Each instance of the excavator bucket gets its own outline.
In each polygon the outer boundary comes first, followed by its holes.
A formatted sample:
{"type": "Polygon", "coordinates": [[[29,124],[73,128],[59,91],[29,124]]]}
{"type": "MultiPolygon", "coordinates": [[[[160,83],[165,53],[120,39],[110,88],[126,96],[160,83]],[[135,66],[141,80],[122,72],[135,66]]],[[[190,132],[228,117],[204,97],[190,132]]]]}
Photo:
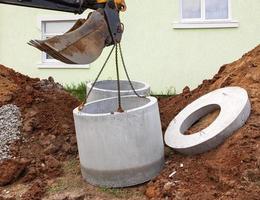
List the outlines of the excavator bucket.
{"type": "Polygon", "coordinates": [[[68,64],[88,64],[94,61],[99,57],[102,52],[103,48],[112,41],[108,26],[104,14],[104,10],[98,9],[90,14],[87,20],[83,19],[78,20],[70,30],[64,34],[59,36],[55,36],[51,38],[44,40],[30,40],[29,44],[48,54],[54,58],[68,64]]]}

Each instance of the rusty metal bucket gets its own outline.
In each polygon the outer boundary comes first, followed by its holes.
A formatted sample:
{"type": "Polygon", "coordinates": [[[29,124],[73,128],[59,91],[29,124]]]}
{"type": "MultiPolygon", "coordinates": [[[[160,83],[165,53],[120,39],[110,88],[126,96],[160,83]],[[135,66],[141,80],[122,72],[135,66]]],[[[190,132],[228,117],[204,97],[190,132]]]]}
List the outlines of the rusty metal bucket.
{"type": "Polygon", "coordinates": [[[88,64],[94,61],[99,57],[107,43],[109,43],[112,41],[106,21],[104,15],[103,10],[92,11],[87,20],[82,19],[78,20],[75,24],[69,31],[62,35],[53,37],[45,40],[30,40],[29,44],[48,54],[54,58],[68,64],[88,64]]]}

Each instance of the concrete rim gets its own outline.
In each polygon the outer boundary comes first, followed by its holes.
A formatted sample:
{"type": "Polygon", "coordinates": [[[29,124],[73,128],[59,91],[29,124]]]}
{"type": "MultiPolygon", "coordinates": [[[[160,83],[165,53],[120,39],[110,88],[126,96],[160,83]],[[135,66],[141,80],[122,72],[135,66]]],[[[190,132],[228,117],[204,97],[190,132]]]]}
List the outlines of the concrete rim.
{"type": "Polygon", "coordinates": [[[215,147],[221,143],[237,129],[241,127],[245,122],[249,116],[251,108],[249,98],[247,93],[245,89],[238,87],[227,87],[216,90],[205,95],[196,100],[184,108],[172,121],[166,131],[165,136],[165,141],[167,145],[173,148],[182,153],[189,154],[195,154],[204,152],[211,149],[215,147]],[[216,109],[216,106],[220,107],[220,112],[218,116],[209,126],[202,130],[191,135],[184,135],[184,133],[187,129],[191,127],[193,123],[199,119],[212,111],[215,106],[216,109]]]}
{"type": "MultiPolygon", "coordinates": [[[[137,92],[145,90],[147,90],[151,87],[146,83],[141,81],[130,81],[133,83],[139,83],[144,85],[142,88],[136,89],[135,88],[136,92],[137,92]]],[[[119,92],[116,90],[112,90],[99,88],[95,86],[94,88],[93,86],[93,90],[94,90],[105,92],[115,93],[119,92]]],[[[132,92],[132,90],[119,90],[123,93],[127,93],[132,92]]],[[[94,82],[91,82],[87,83],[87,88],[91,88],[93,83],[94,82]]],[[[97,83],[105,81],[115,81],[116,83],[116,80],[101,80],[103,81],[98,81],[97,83]]],[[[122,82],[129,82],[126,80],[119,80],[122,82]]]]}
{"type": "MultiPolygon", "coordinates": [[[[105,116],[125,114],[135,112],[135,111],[144,109],[150,107],[152,105],[157,103],[157,99],[154,97],[148,96],[150,97],[146,97],[143,99],[148,99],[149,101],[149,102],[142,106],[137,107],[132,109],[126,110],[122,113],[116,112],[113,114],[109,113],[105,113],[95,114],[87,113],[80,111],[79,111],[78,107],[73,110],[73,114],[83,116],[89,116],[96,117],[105,116]]],[[[85,104],[84,107],[87,106],[89,106],[95,104],[99,102],[101,102],[109,100],[118,99],[117,97],[112,97],[110,98],[102,99],[85,104]]],[[[121,97],[122,99],[127,98],[141,98],[134,95],[126,95],[128,96],[123,96],[121,97]]]]}

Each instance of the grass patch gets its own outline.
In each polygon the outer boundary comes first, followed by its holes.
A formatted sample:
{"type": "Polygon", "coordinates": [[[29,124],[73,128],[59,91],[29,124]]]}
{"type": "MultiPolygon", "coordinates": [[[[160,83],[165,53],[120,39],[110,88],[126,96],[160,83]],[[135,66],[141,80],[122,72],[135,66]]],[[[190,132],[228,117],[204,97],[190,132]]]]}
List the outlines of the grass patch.
{"type": "Polygon", "coordinates": [[[78,160],[74,159],[72,159],[64,163],[63,167],[62,168],[64,173],[67,174],[76,175],[80,175],[80,169],[79,165],[80,165],[78,160]]]}
{"type": "Polygon", "coordinates": [[[128,199],[129,198],[134,199],[134,197],[139,197],[144,195],[139,191],[133,188],[132,189],[130,188],[109,188],[101,187],[100,186],[99,191],[105,193],[110,196],[114,198],[128,199]]]}
{"type": "Polygon", "coordinates": [[[67,189],[71,186],[67,184],[69,183],[68,182],[60,178],[56,180],[55,183],[48,187],[50,188],[47,189],[47,193],[50,194],[54,194],[65,191],[67,189]]]}
{"type": "MultiPolygon", "coordinates": [[[[64,87],[65,90],[75,97],[82,101],[85,99],[86,93],[86,84],[83,82],[82,82],[78,84],[71,83],[73,84],[66,84],[64,87]]],[[[176,90],[173,86],[166,88],[166,90],[158,93],[151,91],[151,96],[160,97],[167,97],[176,95],[176,90]]]]}
{"type": "Polygon", "coordinates": [[[74,177],[72,176],[67,178],[65,177],[57,178],[54,183],[51,184],[47,189],[47,194],[49,195],[66,192],[76,190],[74,189],[82,188],[83,183],[80,177],[74,177]]]}
{"type": "Polygon", "coordinates": [[[66,84],[64,87],[65,90],[75,97],[82,101],[85,99],[86,93],[86,84],[83,82],[82,82],[78,84],[71,83],[73,84],[66,84]]]}
{"type": "Polygon", "coordinates": [[[175,88],[171,86],[172,87],[168,87],[165,91],[158,92],[160,93],[156,93],[152,91],[151,92],[151,96],[162,97],[167,97],[176,95],[176,89],[175,88]]]}
{"type": "Polygon", "coordinates": [[[50,195],[58,193],[61,193],[65,191],[72,191],[75,189],[81,188],[82,186],[82,179],[81,181],[79,162],[77,159],[71,159],[70,161],[64,162],[62,167],[64,174],[64,176],[56,179],[55,180],[52,184],[50,184],[47,190],[47,193],[50,195]]]}
{"type": "Polygon", "coordinates": [[[122,189],[106,188],[103,187],[99,188],[100,191],[110,195],[117,198],[122,198],[126,196],[128,192],[123,190],[124,189],[122,189]]]}

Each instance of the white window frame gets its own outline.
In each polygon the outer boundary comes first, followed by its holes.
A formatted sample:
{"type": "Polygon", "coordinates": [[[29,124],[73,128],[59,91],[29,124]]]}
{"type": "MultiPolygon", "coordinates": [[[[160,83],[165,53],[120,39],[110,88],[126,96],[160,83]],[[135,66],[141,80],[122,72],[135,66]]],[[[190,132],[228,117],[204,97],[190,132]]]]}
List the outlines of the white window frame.
{"type": "Polygon", "coordinates": [[[181,29],[200,28],[234,28],[239,27],[239,25],[238,21],[232,19],[232,11],[231,0],[228,0],[228,18],[226,19],[206,19],[205,15],[206,11],[205,0],[200,0],[201,2],[201,18],[183,18],[182,10],[182,0],[179,0],[179,9],[180,13],[179,17],[179,21],[173,23],[173,27],[176,29],[181,29]]]}
{"type": "MultiPolygon", "coordinates": [[[[39,64],[37,65],[39,69],[86,69],[90,68],[90,65],[85,65],[67,64],[63,63],[55,59],[46,59],[47,55],[45,52],[42,52],[41,55],[41,60],[39,64]]],[[[46,32],[43,36],[44,28],[44,23],[48,22],[52,22],[71,21],[75,21],[83,17],[81,16],[41,16],[37,17],[37,27],[40,32],[42,40],[49,36],[59,35],[62,33],[58,33],[46,34],[46,32]]]]}

